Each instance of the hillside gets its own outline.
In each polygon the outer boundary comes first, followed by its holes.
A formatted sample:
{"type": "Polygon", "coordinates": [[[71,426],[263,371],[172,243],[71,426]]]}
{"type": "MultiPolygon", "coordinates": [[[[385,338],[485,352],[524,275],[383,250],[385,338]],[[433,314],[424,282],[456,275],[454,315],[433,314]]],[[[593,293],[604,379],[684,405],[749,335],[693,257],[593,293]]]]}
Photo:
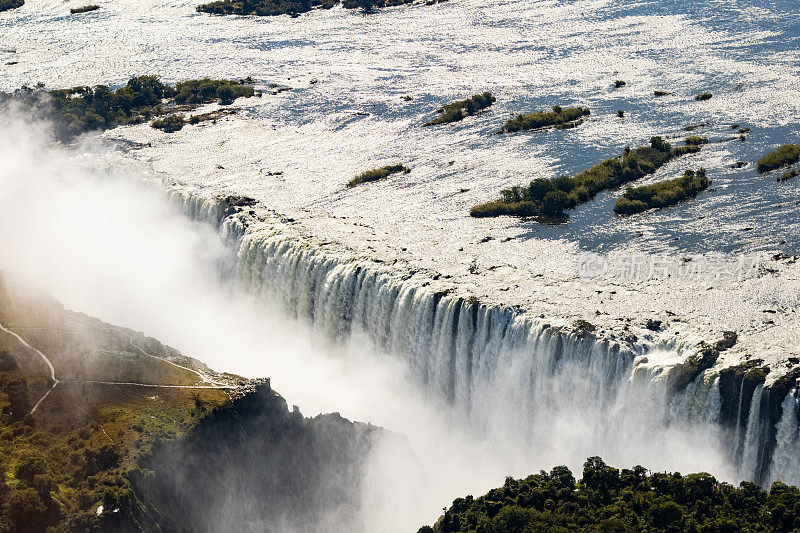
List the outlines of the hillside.
{"type": "MultiPolygon", "coordinates": [[[[64,309],[57,301],[1,277],[0,286],[0,466],[5,474],[0,480],[0,531],[41,531],[52,526],[57,531],[94,530],[195,530],[208,525],[209,509],[224,517],[227,500],[214,489],[234,490],[229,480],[240,479],[242,493],[250,490],[277,503],[248,516],[271,521],[286,504],[282,488],[300,478],[298,472],[314,473],[310,461],[331,475],[357,468],[369,445],[373,428],[353,424],[335,414],[305,420],[297,410],[289,412],[286,401],[271,389],[268,380],[249,380],[229,374],[220,374],[145,335],[64,309]],[[262,450],[251,464],[241,448],[262,450]],[[188,498],[190,491],[205,495],[205,499],[188,498]],[[194,483],[185,485],[185,476],[194,476],[194,483]],[[239,436],[253,433],[245,442],[239,436]],[[276,431],[262,431],[272,425],[276,431]]],[[[319,492],[333,490],[307,481],[290,492],[289,499],[316,509],[319,517],[334,502],[313,496],[319,492]]],[[[355,505],[355,492],[337,491],[336,506],[355,505]]]]}

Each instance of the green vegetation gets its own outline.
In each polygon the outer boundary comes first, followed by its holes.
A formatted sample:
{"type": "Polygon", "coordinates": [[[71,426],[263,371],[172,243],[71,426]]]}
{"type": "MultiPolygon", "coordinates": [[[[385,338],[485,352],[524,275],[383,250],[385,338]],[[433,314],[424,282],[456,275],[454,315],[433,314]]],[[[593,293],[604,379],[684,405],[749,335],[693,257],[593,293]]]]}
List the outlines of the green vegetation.
{"type": "Polygon", "coordinates": [[[758,160],[757,165],[759,173],[765,173],[779,168],[797,163],[800,158],[800,144],[788,144],[781,147],[766,155],[758,160]]]}
{"type": "Polygon", "coordinates": [[[171,133],[176,132],[182,129],[186,122],[182,116],[173,114],[160,119],[158,119],[152,122],[151,126],[156,129],[160,129],[167,133],[171,133]]]}
{"type": "Polygon", "coordinates": [[[709,139],[706,137],[696,135],[685,137],[685,145],[693,145],[698,146],[709,143],[709,139]]]}
{"type": "Polygon", "coordinates": [[[642,466],[619,470],[607,465],[598,457],[591,457],[584,463],[582,479],[577,483],[568,467],[561,466],[520,479],[507,478],[504,485],[476,499],[471,496],[456,499],[433,526],[423,526],[418,533],[523,533],[546,532],[558,533],[579,532],[723,532],[741,531],[760,532],[791,532],[800,529],[800,489],[775,481],[768,492],[749,482],[743,482],[737,487],[718,481],[708,473],[697,473],[684,476],[679,473],[651,473],[642,466]]]}
{"type": "Polygon", "coordinates": [[[87,131],[110,129],[119,125],[137,124],[165,114],[169,109],[177,104],[196,105],[217,101],[224,105],[232,103],[236,98],[252,96],[255,90],[247,81],[217,80],[206,78],[178,83],[174,88],[161,82],[156,76],[139,76],[130,79],[124,87],[113,90],[107,85],[50,90],[23,88],[12,94],[0,94],[0,102],[11,101],[27,105],[38,111],[42,118],[50,119],[55,123],[57,136],[64,141],[87,131]]]}
{"type": "Polygon", "coordinates": [[[797,177],[800,173],[796,168],[792,167],[777,178],[777,181],[782,182],[797,177]]]}
{"type": "Polygon", "coordinates": [[[687,153],[700,150],[700,145],[687,145],[675,149],[660,137],[653,137],[649,146],[645,146],[634,149],[626,148],[622,156],[606,160],[573,176],[564,176],[550,180],[542,178],[535,179],[527,186],[519,186],[501,191],[500,199],[477,205],[470,210],[470,215],[474,217],[491,217],[504,215],[523,216],[542,216],[553,219],[560,219],[565,217],[564,209],[570,209],[593,198],[600,191],[613,188],[636,180],[655,171],[674,157],[687,153]]]}
{"type": "Polygon", "coordinates": [[[219,100],[220,105],[230,105],[238,98],[254,96],[254,88],[245,81],[225,80],[202,78],[177,83],[174,92],[174,101],[179,104],[202,104],[219,100]]]}
{"type": "MultiPolygon", "coordinates": [[[[196,11],[220,15],[241,15],[274,16],[286,14],[293,16],[308,12],[314,9],[329,9],[339,4],[341,0],[215,0],[215,1],[197,6],[196,11]]],[[[408,4],[414,0],[342,0],[342,6],[347,9],[359,9],[364,13],[370,13],[375,8],[381,8],[408,4]]]]}
{"type": "Polygon", "coordinates": [[[695,135],[693,136],[685,137],[685,145],[681,146],[675,147],[673,151],[675,156],[684,155],[688,153],[695,153],[700,150],[702,145],[709,143],[709,138],[695,135]]]}
{"type": "Polygon", "coordinates": [[[71,14],[77,14],[98,10],[100,6],[93,4],[89,4],[91,5],[88,5],[76,8],[71,8],[70,11],[71,14]]]}
{"type": "Polygon", "coordinates": [[[683,177],[663,181],[650,185],[627,189],[622,197],[618,198],[613,210],[618,214],[627,215],[638,213],[650,209],[667,207],[675,205],[680,202],[695,197],[709,186],[710,182],[706,175],[705,169],[701,168],[696,172],[687,169],[683,177]]]}
{"type": "Polygon", "coordinates": [[[709,92],[705,92],[695,96],[695,100],[700,101],[705,101],[711,99],[713,95],[709,92]]]}
{"type": "Polygon", "coordinates": [[[563,108],[559,106],[554,106],[551,112],[542,111],[524,115],[519,115],[507,121],[501,132],[516,132],[526,130],[532,130],[550,127],[567,128],[579,125],[582,121],[584,116],[588,116],[591,111],[587,108],[578,107],[570,108],[563,108]]]}
{"type": "Polygon", "coordinates": [[[0,12],[1,12],[21,7],[24,3],[24,0],[0,0],[0,12]]]}
{"type": "Polygon", "coordinates": [[[404,165],[400,164],[390,165],[366,171],[354,177],[348,182],[347,187],[353,187],[359,184],[380,180],[386,178],[392,174],[400,172],[409,173],[410,169],[404,165]]]}
{"type": "Polygon", "coordinates": [[[423,126],[429,126],[460,121],[467,116],[471,116],[482,110],[491,106],[497,100],[489,91],[484,93],[475,95],[467,99],[448,104],[437,110],[440,116],[424,124],[423,126]]]}

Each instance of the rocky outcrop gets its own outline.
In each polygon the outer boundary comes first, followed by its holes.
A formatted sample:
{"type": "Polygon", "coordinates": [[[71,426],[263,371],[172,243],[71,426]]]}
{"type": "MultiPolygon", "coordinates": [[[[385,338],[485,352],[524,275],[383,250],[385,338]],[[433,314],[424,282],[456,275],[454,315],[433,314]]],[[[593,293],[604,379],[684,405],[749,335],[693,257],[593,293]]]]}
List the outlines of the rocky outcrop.
{"type": "Polygon", "coordinates": [[[296,407],[290,411],[285,400],[271,389],[267,381],[248,394],[207,415],[189,436],[165,444],[154,451],[152,457],[143,463],[143,471],[132,480],[138,497],[154,516],[153,530],[190,532],[215,531],[304,532],[346,530],[359,514],[362,474],[375,438],[384,432],[374,426],[351,422],[334,413],[305,419],[296,407]]]}

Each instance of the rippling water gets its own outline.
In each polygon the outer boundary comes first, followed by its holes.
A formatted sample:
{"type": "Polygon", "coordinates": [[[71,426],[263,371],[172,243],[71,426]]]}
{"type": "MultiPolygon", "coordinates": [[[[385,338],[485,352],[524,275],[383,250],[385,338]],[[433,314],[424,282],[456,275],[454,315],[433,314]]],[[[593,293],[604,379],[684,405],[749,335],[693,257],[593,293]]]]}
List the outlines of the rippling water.
{"type": "MultiPolygon", "coordinates": [[[[712,123],[696,132],[716,140],[734,137],[731,123],[752,129],[747,139],[718,142],[670,164],[642,182],[680,175],[685,168],[707,167],[713,188],[681,206],[624,219],[616,218],[611,209],[620,191],[607,192],[572,212],[569,223],[553,227],[509,220],[523,237],[573,240],[590,249],[629,247],[650,251],[800,251],[800,179],[777,184],[774,174],[758,177],[753,161],[777,145],[798,140],[797,122],[800,117],[800,30],[795,3],[787,0],[645,1],[582,1],[452,0],[445,4],[388,9],[366,17],[339,8],[291,17],[217,17],[195,13],[193,1],[106,1],[100,10],[82,15],[68,14],[80,1],[30,0],[22,9],[0,14],[0,88],[7,90],[41,81],[50,87],[103,83],[121,84],[133,74],[156,73],[169,81],[204,75],[238,77],[252,74],[262,84],[279,82],[294,89],[244,106],[248,119],[301,135],[306,142],[253,144],[243,159],[259,156],[294,167],[298,175],[293,189],[303,191],[302,205],[326,206],[346,216],[360,216],[365,197],[338,194],[345,176],[350,177],[364,160],[403,159],[416,169],[409,182],[384,184],[385,195],[365,218],[456,220],[465,217],[470,205],[496,196],[498,189],[532,179],[573,173],[659,134],[679,143],[688,124],[712,123]],[[590,106],[592,119],[575,130],[491,136],[510,113],[548,108],[555,104],[590,106]],[[419,128],[440,104],[484,90],[491,90],[499,99],[491,111],[449,127],[419,128]],[[695,102],[692,96],[707,90],[715,95],[709,102],[695,102]],[[729,167],[740,159],[751,164],[737,171],[729,167]],[[654,98],[653,90],[666,90],[675,95],[654,98]],[[309,176],[329,176],[310,187],[309,176]],[[615,90],[613,80],[624,79],[628,85],[615,90]]],[[[202,161],[202,152],[188,155],[202,161]]],[[[270,186],[253,182],[252,189],[270,186]]]]}

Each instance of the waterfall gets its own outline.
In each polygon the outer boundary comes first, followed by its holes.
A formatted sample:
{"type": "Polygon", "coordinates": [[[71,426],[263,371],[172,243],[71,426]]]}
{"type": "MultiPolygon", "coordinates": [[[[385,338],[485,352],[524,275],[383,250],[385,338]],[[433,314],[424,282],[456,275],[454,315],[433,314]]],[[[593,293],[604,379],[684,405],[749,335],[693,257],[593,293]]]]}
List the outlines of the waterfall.
{"type": "Polygon", "coordinates": [[[779,422],[776,434],[777,445],[773,456],[772,469],[770,476],[773,479],[780,479],[788,484],[800,486],[800,458],[798,458],[798,450],[800,446],[800,428],[798,424],[800,420],[800,403],[798,399],[798,388],[787,394],[782,404],[782,415],[779,422]]]}
{"type": "Polygon", "coordinates": [[[756,388],[751,400],[746,426],[744,430],[740,475],[741,479],[755,479],[755,474],[759,466],[757,461],[760,438],[762,436],[760,433],[761,426],[759,418],[760,408],[763,396],[763,391],[764,387],[760,384],[756,388]]]}
{"type": "Polygon", "coordinates": [[[431,278],[354,256],[330,246],[312,246],[305,240],[287,236],[279,224],[262,224],[248,231],[249,214],[234,200],[205,199],[178,191],[172,195],[187,217],[214,225],[233,252],[229,272],[240,288],[283,308],[289,316],[305,321],[327,338],[344,341],[351,338],[367,339],[373,349],[403,359],[411,378],[431,399],[453,407],[481,434],[513,435],[529,446],[561,453],[566,445],[579,457],[603,453],[610,460],[626,461],[631,451],[641,449],[644,460],[658,462],[662,447],[704,449],[725,454],[733,476],[766,484],[776,478],[796,480],[798,468],[798,412],[796,391],[782,399],[782,413],[770,388],[736,373],[711,368],[692,378],[682,390],[670,390],[664,369],[648,363],[648,357],[680,350],[677,346],[629,345],[576,332],[557,317],[535,318],[515,309],[481,303],[431,283],[431,278]]]}

